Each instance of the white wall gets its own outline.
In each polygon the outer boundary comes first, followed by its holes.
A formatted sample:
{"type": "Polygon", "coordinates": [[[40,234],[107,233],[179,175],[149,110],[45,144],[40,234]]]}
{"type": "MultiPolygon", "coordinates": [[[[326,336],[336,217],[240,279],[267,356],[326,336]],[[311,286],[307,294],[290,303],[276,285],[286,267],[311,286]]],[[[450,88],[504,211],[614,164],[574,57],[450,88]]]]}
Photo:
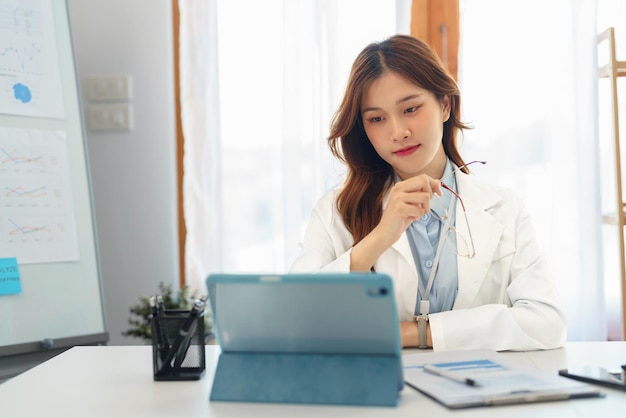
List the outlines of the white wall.
{"type": "Polygon", "coordinates": [[[172,6],[170,0],[68,0],[78,74],[81,84],[84,109],[90,105],[85,94],[85,78],[92,76],[130,74],[133,80],[134,129],[128,132],[92,132],[86,129],[90,161],[107,324],[111,345],[141,344],[140,340],[123,337],[120,333],[128,328],[129,308],[138,302],[140,297],[158,292],[158,282],[178,283],[178,244],[176,190],[176,144],[172,28],[172,6]]]}

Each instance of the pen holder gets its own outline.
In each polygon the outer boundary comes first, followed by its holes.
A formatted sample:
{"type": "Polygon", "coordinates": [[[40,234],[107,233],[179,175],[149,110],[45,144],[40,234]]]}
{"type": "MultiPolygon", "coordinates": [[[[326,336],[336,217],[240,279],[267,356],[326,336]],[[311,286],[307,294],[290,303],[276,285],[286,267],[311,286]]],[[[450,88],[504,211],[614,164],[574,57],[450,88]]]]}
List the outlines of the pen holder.
{"type": "Polygon", "coordinates": [[[153,373],[155,381],[198,380],[204,375],[205,369],[204,311],[196,316],[190,316],[191,310],[164,310],[162,315],[151,316],[152,351],[153,359],[153,373]]]}

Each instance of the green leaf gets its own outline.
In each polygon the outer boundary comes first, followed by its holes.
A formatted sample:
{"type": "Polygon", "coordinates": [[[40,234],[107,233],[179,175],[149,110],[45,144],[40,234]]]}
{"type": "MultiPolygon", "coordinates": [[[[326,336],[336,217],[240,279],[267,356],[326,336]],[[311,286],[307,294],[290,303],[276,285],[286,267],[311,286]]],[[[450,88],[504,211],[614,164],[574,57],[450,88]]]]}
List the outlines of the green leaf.
{"type": "MultiPolygon", "coordinates": [[[[131,327],[121,333],[123,336],[139,338],[150,345],[151,341],[151,322],[150,317],[152,310],[150,304],[150,296],[140,296],[138,305],[133,305],[129,309],[131,315],[128,322],[131,327]]],[[[165,309],[171,309],[190,310],[193,302],[201,297],[196,290],[192,292],[187,284],[175,292],[171,283],[166,284],[161,281],[158,286],[158,291],[157,295],[161,295],[165,309]]],[[[212,330],[212,320],[208,308],[205,313],[205,336],[210,335],[212,330]]]]}

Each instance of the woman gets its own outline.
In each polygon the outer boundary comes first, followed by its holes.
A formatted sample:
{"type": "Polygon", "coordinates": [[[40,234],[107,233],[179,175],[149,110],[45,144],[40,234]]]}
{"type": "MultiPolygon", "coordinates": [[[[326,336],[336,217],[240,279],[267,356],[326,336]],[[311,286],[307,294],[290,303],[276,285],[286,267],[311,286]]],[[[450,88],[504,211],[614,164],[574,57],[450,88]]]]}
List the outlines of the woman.
{"type": "Polygon", "coordinates": [[[354,61],[343,101],[334,116],[328,141],[332,153],[348,166],[344,186],[323,196],[314,209],[303,241],[301,253],[291,267],[291,272],[353,272],[374,271],[392,276],[400,322],[402,347],[431,347],[436,350],[484,348],[498,350],[552,349],[563,345],[566,338],[565,321],[547,263],[537,243],[529,215],[520,199],[508,190],[479,182],[470,172],[458,151],[457,134],[467,127],[460,121],[460,94],[456,84],[427,45],[411,36],[397,35],[381,42],[369,44],[354,61]]]}

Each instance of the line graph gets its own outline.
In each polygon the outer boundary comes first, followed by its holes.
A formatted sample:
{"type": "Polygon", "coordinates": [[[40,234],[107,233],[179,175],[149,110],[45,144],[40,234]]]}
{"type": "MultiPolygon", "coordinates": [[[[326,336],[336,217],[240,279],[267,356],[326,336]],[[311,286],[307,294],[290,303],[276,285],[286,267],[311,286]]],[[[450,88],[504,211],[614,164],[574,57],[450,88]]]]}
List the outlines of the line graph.
{"type": "Polygon", "coordinates": [[[0,147],[0,165],[4,166],[9,164],[18,166],[22,165],[26,165],[33,164],[39,166],[44,164],[43,155],[30,156],[26,155],[21,151],[17,149],[8,149],[4,147],[0,147]]]}
{"type": "Polygon", "coordinates": [[[74,203],[72,195],[72,182],[69,169],[66,131],[56,131],[13,128],[0,126],[0,253],[15,254],[24,263],[42,262],[44,260],[71,259],[76,252],[76,220],[74,216],[74,203]]]}
{"type": "Polygon", "coordinates": [[[48,224],[38,225],[40,226],[21,225],[17,224],[13,219],[8,219],[8,222],[15,228],[9,230],[8,233],[9,236],[22,236],[35,234],[40,233],[46,233],[46,236],[52,232],[52,228],[48,224]]]}
{"type": "Polygon", "coordinates": [[[69,235],[65,225],[65,221],[62,217],[45,219],[36,217],[14,217],[4,218],[0,227],[3,232],[2,240],[5,244],[10,245],[14,248],[29,248],[33,249],[33,245],[43,245],[47,246],[54,245],[59,246],[68,241],[69,235]]]}
{"type": "Polygon", "coordinates": [[[27,197],[32,199],[36,199],[44,197],[48,195],[47,186],[42,186],[32,189],[27,189],[21,186],[13,187],[15,188],[6,186],[5,189],[5,198],[18,198],[27,197]]]}
{"type": "MultiPolygon", "coordinates": [[[[66,158],[66,140],[63,133],[56,131],[50,131],[19,129],[12,129],[0,126],[0,180],[9,180],[10,176],[14,176],[31,178],[33,176],[48,176],[41,179],[41,184],[46,184],[51,177],[59,173],[66,158]]],[[[0,187],[10,183],[0,181],[0,187]]]]}
{"type": "Polygon", "coordinates": [[[0,178],[0,213],[4,212],[7,214],[19,212],[23,214],[26,213],[49,213],[52,211],[61,213],[65,204],[64,195],[60,187],[50,182],[44,183],[39,180],[30,181],[27,179],[22,180],[6,181],[0,178]]]}

